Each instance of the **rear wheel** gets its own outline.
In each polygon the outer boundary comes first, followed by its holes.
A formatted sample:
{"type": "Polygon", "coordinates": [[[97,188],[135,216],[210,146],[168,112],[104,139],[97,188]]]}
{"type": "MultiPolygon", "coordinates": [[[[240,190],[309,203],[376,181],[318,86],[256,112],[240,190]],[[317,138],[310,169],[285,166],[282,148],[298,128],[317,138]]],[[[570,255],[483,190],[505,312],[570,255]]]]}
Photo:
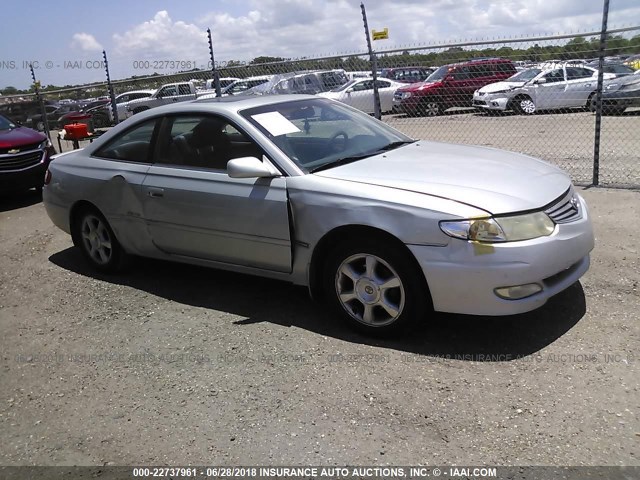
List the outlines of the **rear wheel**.
{"type": "Polygon", "coordinates": [[[419,271],[408,254],[400,250],[396,246],[382,240],[359,239],[340,244],[330,252],[324,270],[324,284],[325,294],[333,310],[343,318],[350,326],[369,334],[382,334],[406,328],[418,320],[424,319],[428,310],[429,296],[424,290],[424,282],[419,271]]]}
{"type": "Polygon", "coordinates": [[[96,209],[88,207],[83,209],[75,216],[72,226],[72,236],[74,244],[81,250],[85,258],[91,266],[99,270],[107,272],[114,272],[122,269],[126,262],[128,256],[123,250],[110,226],[102,214],[96,209]]]}
{"type": "Polygon", "coordinates": [[[532,115],[536,112],[536,108],[535,104],[531,98],[527,95],[523,95],[514,99],[513,104],[513,108],[517,113],[522,114],[532,115]]]}

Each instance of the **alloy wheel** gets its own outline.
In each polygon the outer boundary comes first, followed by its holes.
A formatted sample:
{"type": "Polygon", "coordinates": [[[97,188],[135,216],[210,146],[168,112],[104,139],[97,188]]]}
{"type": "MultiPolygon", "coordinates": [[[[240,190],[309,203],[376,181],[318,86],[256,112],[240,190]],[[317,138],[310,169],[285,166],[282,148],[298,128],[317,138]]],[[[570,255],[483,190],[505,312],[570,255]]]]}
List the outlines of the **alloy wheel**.
{"type": "Polygon", "coordinates": [[[83,218],[81,226],[81,232],[82,240],[85,250],[93,261],[100,265],[104,265],[108,264],[113,253],[112,242],[111,236],[107,227],[102,219],[92,214],[88,214],[83,218]]]}
{"type": "Polygon", "coordinates": [[[347,258],[339,265],[335,278],[335,287],[339,302],[346,312],[355,320],[365,325],[373,327],[382,327],[392,324],[401,316],[405,301],[405,290],[399,275],[388,263],[378,256],[370,254],[356,254],[347,258]]]}

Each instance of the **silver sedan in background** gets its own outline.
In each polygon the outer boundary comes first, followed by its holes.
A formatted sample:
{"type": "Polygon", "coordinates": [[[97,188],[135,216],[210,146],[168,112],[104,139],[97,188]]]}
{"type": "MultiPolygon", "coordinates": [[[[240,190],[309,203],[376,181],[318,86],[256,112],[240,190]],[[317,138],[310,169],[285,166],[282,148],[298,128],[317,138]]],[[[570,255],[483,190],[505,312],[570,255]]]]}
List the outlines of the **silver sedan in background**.
{"type": "Polygon", "coordinates": [[[372,117],[338,102],[311,96],[233,97],[188,102],[152,109],[121,123],[85,149],[58,155],[47,170],[43,199],[48,215],[56,225],[69,234],[91,266],[110,273],[123,267],[132,255],[184,262],[289,281],[309,288],[314,298],[321,298],[348,323],[369,332],[386,332],[424,319],[435,311],[485,315],[510,315],[535,309],[579,279],[587,270],[594,241],[588,209],[564,172],[536,158],[494,149],[413,140],[372,117]]]}
{"type": "MultiPolygon", "coordinates": [[[[375,112],[374,103],[374,85],[373,78],[359,78],[348,82],[327,92],[320,93],[317,95],[327,98],[334,99],[358,109],[366,113],[372,114],[375,112]]],[[[390,112],[393,107],[393,98],[395,91],[399,88],[407,85],[407,84],[388,79],[382,78],[377,80],[377,84],[380,101],[381,112],[390,112]]]]}

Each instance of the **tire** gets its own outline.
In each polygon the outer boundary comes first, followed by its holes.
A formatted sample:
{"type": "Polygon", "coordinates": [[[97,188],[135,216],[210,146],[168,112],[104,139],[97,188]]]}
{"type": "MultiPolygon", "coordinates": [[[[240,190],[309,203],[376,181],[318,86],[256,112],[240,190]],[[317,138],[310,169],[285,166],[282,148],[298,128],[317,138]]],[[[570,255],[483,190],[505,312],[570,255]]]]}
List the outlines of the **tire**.
{"type": "Polygon", "coordinates": [[[45,127],[45,125],[43,121],[38,121],[35,126],[35,129],[41,132],[44,131],[45,127]]]}
{"type": "Polygon", "coordinates": [[[367,334],[379,335],[405,330],[420,320],[424,319],[431,304],[430,297],[421,273],[413,260],[409,255],[388,242],[372,238],[370,239],[351,240],[338,245],[329,252],[323,274],[323,283],[325,296],[332,310],[344,320],[349,326],[367,334]]]}
{"type": "Polygon", "coordinates": [[[585,108],[587,111],[594,113],[596,110],[597,105],[596,104],[596,93],[592,92],[589,96],[586,103],[585,108]]]}
{"type": "Polygon", "coordinates": [[[513,108],[515,112],[519,114],[532,115],[536,113],[536,109],[535,105],[533,101],[529,96],[524,95],[514,99],[513,104],[513,108]]]}
{"type": "Polygon", "coordinates": [[[140,113],[149,109],[149,107],[138,107],[132,111],[132,114],[136,115],[134,114],[140,113]]]}
{"type": "Polygon", "coordinates": [[[80,249],[88,263],[94,268],[100,271],[112,273],[123,269],[127,262],[128,256],[119,243],[112,229],[102,214],[95,208],[86,207],[77,213],[72,221],[71,232],[74,245],[80,249]]]}
{"type": "Polygon", "coordinates": [[[421,116],[434,117],[440,115],[442,112],[442,107],[437,101],[433,100],[424,100],[418,107],[418,111],[421,116]]]}

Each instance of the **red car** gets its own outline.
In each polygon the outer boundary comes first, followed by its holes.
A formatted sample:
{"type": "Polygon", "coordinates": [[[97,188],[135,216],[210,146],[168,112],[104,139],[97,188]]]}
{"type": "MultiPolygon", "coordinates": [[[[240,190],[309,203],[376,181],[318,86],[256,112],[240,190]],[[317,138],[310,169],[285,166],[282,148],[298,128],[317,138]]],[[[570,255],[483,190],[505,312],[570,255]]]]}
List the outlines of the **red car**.
{"type": "Polygon", "coordinates": [[[0,116],[0,192],[13,191],[32,188],[41,189],[44,182],[44,176],[53,155],[56,153],[49,140],[44,134],[22,126],[1,115],[0,116]]]}
{"type": "Polygon", "coordinates": [[[400,88],[395,92],[393,102],[393,111],[397,113],[405,113],[411,115],[420,115],[435,116],[452,107],[471,107],[474,91],[488,84],[504,80],[516,73],[516,68],[511,60],[499,58],[482,58],[440,67],[434,72],[422,83],[416,83],[400,88]]]}

